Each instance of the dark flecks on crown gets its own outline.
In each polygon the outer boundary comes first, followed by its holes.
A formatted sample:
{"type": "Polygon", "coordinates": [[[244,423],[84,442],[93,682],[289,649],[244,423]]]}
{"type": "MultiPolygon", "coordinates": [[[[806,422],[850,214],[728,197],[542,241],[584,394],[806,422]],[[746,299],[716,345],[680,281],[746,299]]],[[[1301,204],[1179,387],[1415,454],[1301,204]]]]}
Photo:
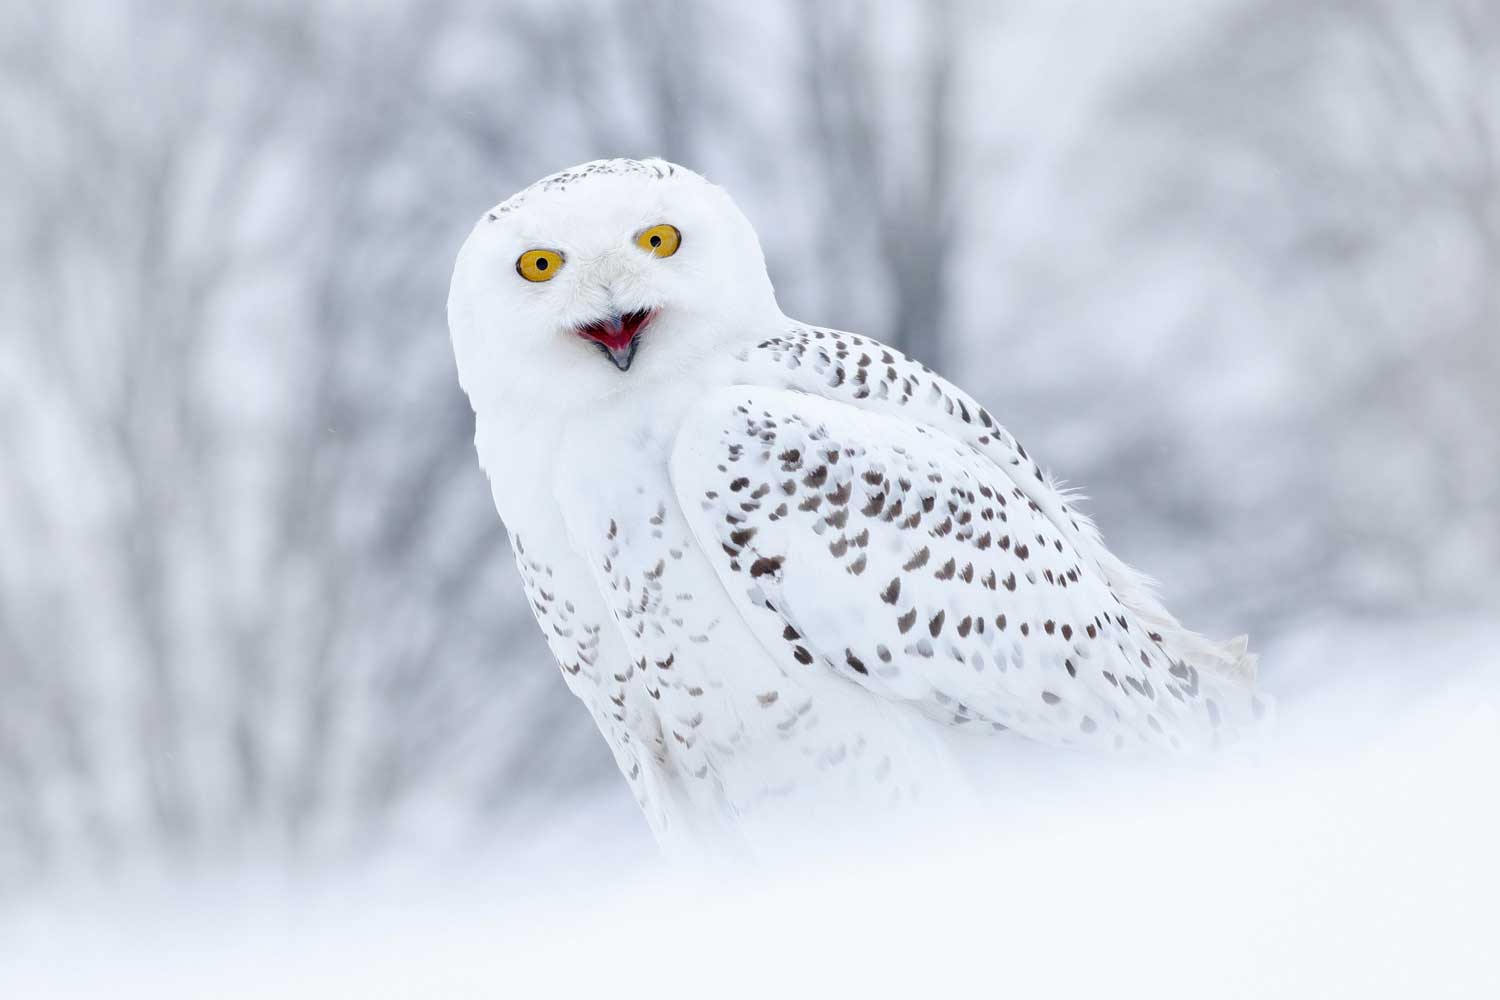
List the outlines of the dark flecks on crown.
{"type": "Polygon", "coordinates": [[[664,179],[675,175],[676,165],[662,161],[651,162],[627,159],[593,161],[579,169],[569,169],[545,177],[509,198],[487,214],[487,221],[498,221],[499,216],[515,211],[521,207],[529,196],[556,190],[566,190],[568,186],[596,176],[638,175],[656,179],[664,179]]]}

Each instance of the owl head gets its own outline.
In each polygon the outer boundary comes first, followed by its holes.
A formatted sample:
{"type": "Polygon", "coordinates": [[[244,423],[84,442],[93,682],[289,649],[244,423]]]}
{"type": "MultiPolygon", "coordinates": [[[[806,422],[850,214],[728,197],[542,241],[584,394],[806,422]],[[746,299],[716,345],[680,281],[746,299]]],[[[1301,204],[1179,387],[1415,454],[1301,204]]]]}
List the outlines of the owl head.
{"type": "Polygon", "coordinates": [[[531,414],[581,410],[611,394],[662,389],[664,384],[690,377],[696,364],[775,324],[780,318],[759,242],[750,223],[725,192],[690,170],[661,160],[598,160],[546,177],[493,208],[480,219],[458,254],[447,309],[460,381],[478,413],[531,414]]]}

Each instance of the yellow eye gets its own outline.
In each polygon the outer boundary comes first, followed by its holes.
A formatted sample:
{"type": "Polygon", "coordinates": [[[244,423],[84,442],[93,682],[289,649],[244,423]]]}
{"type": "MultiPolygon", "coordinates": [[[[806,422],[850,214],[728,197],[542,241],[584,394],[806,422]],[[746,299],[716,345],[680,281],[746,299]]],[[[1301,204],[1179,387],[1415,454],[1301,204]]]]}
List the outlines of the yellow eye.
{"type": "Polygon", "coordinates": [[[670,257],[676,253],[681,244],[681,234],[674,226],[667,224],[658,224],[642,231],[636,238],[638,246],[657,257],[662,258],[670,257]]]}
{"type": "Polygon", "coordinates": [[[516,270],[525,279],[532,282],[544,282],[550,280],[563,265],[564,259],[561,253],[552,250],[534,249],[525,252],[517,259],[516,270]]]}

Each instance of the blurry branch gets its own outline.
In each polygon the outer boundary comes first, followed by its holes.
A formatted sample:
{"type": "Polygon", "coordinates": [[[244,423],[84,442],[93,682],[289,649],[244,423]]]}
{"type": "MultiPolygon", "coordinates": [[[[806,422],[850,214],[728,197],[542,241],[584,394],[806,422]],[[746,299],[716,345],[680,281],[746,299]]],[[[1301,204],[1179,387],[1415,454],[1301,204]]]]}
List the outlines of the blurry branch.
{"type": "MultiPolygon", "coordinates": [[[[1500,392],[1500,174],[1495,136],[1500,125],[1500,8],[1480,0],[1439,0],[1422,6],[1383,0],[1258,0],[1216,30],[1181,63],[1161,70],[1130,98],[1139,112],[1176,125],[1188,154],[1167,181],[1174,200],[1155,206],[1161,216],[1137,221],[1141,228],[1238,236],[1220,244],[1277,327],[1264,333],[1278,352],[1295,361],[1306,391],[1278,416],[1283,432],[1311,442],[1320,460],[1310,466],[1278,466],[1278,490],[1317,500],[1299,516],[1315,527],[1296,552],[1309,586],[1306,605],[1358,613],[1384,613],[1441,595],[1453,607],[1484,599],[1465,561],[1500,557],[1500,392]],[[1407,517],[1445,525],[1445,533],[1471,540],[1462,554],[1419,531],[1392,531],[1407,517]],[[1229,187],[1246,175],[1243,164],[1256,165],[1255,186],[1229,187]]],[[[1264,601],[1285,613],[1299,604],[1285,599],[1279,582],[1264,601]]],[[[1225,500],[1205,495],[1203,505],[1223,509],[1225,500]]]]}
{"type": "Polygon", "coordinates": [[[948,275],[956,248],[954,79],[960,48],[953,0],[938,0],[902,10],[913,21],[916,51],[909,54],[912,68],[892,74],[890,64],[874,56],[876,12],[865,2],[817,4],[806,10],[802,63],[821,181],[827,185],[823,200],[830,210],[821,225],[826,259],[837,260],[847,254],[842,244],[866,232],[875,241],[879,268],[892,297],[891,326],[878,333],[929,367],[940,369],[946,362],[948,275]],[[910,101],[914,128],[891,121],[888,102],[910,101]]]}
{"type": "MultiPolygon", "coordinates": [[[[453,383],[443,335],[442,286],[378,285],[354,267],[351,249],[406,244],[400,272],[445,275],[449,246],[435,253],[373,197],[379,169],[449,127],[479,145],[498,137],[420,87],[448,30],[442,9],[410,7],[375,52],[329,53],[338,32],[312,12],[228,4],[209,15],[184,7],[164,21],[128,22],[127,52],[151,52],[151,59],[123,64],[77,58],[61,10],[27,18],[0,75],[28,100],[29,126],[57,140],[21,160],[31,198],[21,217],[31,230],[22,339],[5,346],[46,376],[52,410],[80,432],[72,464],[94,470],[107,519],[84,582],[66,584],[53,610],[94,628],[70,630],[63,621],[0,621],[0,855],[13,843],[32,865],[66,853],[79,835],[96,836],[100,862],[126,842],[151,843],[180,858],[258,838],[283,836],[294,850],[329,825],[360,828],[358,773],[397,772],[369,812],[388,813],[436,751],[471,722],[463,673],[499,654],[518,619],[503,611],[483,623],[491,642],[467,640],[457,661],[441,627],[418,659],[367,634],[403,606],[424,617],[485,600],[485,590],[457,593],[451,580],[473,581],[476,562],[498,556],[500,533],[473,470],[470,416],[453,383]],[[289,274],[312,293],[306,328],[270,338],[221,317],[246,283],[289,274]],[[438,358],[432,423],[357,380],[371,354],[398,359],[415,343],[438,358]],[[281,374],[300,389],[290,410],[247,424],[236,387],[215,382],[212,370],[269,371],[263,343],[292,354],[281,374]],[[291,166],[314,213],[277,232],[246,224],[258,188],[291,166]],[[447,570],[429,551],[454,490],[481,502],[468,509],[482,529],[447,570]],[[85,690],[116,663],[129,709],[85,690]],[[380,704],[360,693],[401,674],[406,694],[380,704]],[[369,459],[414,445],[393,480],[369,459]],[[357,535],[371,505],[392,504],[396,517],[357,535]],[[266,491],[243,492],[249,460],[268,469],[266,491]],[[398,325],[412,299],[424,301],[420,332],[398,325]],[[139,105],[99,99],[128,83],[139,105]],[[244,561],[245,532],[270,542],[244,561]],[[449,605],[433,605],[426,580],[440,581],[449,605]],[[202,53],[235,51],[209,68],[202,53]],[[124,625],[119,644],[104,623],[124,625]],[[412,693],[431,703],[416,715],[412,693]],[[28,724],[41,708],[49,724],[28,724]]],[[[5,476],[6,510],[32,509],[43,530],[72,541],[89,529],[61,518],[49,485],[21,468],[5,476]]],[[[24,568],[13,591],[0,576],[0,610],[34,603],[24,568]]],[[[392,379],[413,372],[399,361],[387,368],[392,379]]]]}

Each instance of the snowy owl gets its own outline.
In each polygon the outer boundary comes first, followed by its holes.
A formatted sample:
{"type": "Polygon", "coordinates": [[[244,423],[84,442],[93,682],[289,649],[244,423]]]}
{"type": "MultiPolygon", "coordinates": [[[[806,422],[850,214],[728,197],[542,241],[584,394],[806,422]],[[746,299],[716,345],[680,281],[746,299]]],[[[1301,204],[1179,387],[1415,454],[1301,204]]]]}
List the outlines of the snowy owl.
{"type": "Polygon", "coordinates": [[[1184,750],[1227,743],[1265,714],[1244,639],[1217,645],[1186,630],[1156,601],[1149,583],[1106,550],[1095,527],[984,406],[931,370],[872,338],[798,323],[780,312],[754,228],[723,190],[683,167],[655,159],[594,161],[542,179],[482,215],[458,255],[447,308],[459,377],[476,414],[476,448],[506,528],[530,605],[571,691],[588,707],[659,842],[754,839],[854,810],[862,816],[933,795],[962,794],[969,760],[1018,739],[1071,748],[1184,750]]]}

